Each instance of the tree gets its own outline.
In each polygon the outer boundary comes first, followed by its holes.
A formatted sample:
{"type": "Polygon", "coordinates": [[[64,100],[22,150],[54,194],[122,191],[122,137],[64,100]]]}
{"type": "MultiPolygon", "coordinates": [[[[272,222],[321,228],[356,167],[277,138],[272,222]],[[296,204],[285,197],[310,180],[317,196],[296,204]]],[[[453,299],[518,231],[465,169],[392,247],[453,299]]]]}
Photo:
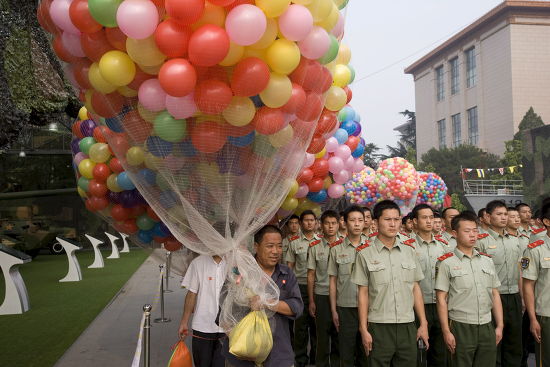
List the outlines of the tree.
{"type": "Polygon", "coordinates": [[[534,110],[531,106],[524,116],[518,127],[518,132],[514,136],[514,140],[521,140],[521,133],[522,131],[538,127],[544,126],[544,123],[541,117],[534,111],[534,110]]]}
{"type": "Polygon", "coordinates": [[[380,149],[376,144],[373,143],[369,143],[365,145],[364,156],[363,161],[366,166],[376,169],[378,165],[380,156],[377,152],[381,150],[380,149]]]}
{"type": "Polygon", "coordinates": [[[395,147],[387,145],[388,154],[380,156],[384,159],[395,157],[401,157],[405,158],[409,155],[410,149],[414,150],[416,153],[416,117],[414,111],[406,110],[398,113],[405,117],[406,117],[408,124],[404,131],[401,132],[399,139],[395,147]]]}

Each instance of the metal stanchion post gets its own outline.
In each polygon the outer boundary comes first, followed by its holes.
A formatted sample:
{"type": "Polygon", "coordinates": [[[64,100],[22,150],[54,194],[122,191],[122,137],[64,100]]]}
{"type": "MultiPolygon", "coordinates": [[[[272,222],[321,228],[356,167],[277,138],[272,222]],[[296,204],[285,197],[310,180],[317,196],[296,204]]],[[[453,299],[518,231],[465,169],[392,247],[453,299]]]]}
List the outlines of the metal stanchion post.
{"type": "Polygon", "coordinates": [[[143,306],[143,310],[145,314],[145,318],[143,328],[143,340],[144,360],[144,367],[150,367],[150,327],[151,329],[150,316],[152,307],[149,303],[143,306]]]}
{"type": "MultiPolygon", "coordinates": [[[[171,321],[171,319],[170,318],[166,318],[164,314],[164,280],[165,279],[161,278],[160,285],[160,301],[161,313],[161,317],[154,320],[155,323],[166,323],[171,321]]],[[[159,268],[162,274],[164,266],[162,263],[160,266],[159,264],[159,268]]],[[[164,277],[164,275],[161,276],[164,277]]]]}
{"type": "Polygon", "coordinates": [[[166,285],[164,291],[166,293],[172,293],[172,290],[169,289],[169,281],[171,269],[171,252],[169,251],[167,251],[166,256],[166,268],[165,279],[166,285]]]}

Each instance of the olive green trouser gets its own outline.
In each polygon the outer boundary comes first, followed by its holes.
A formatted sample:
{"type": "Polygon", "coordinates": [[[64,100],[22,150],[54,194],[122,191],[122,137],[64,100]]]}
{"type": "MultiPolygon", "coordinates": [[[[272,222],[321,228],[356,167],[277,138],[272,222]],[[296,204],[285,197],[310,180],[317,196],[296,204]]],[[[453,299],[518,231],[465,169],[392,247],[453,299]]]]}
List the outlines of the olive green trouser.
{"type": "MultiPolygon", "coordinates": [[[[445,367],[447,364],[447,349],[443,337],[440,323],[437,312],[436,304],[425,304],[425,311],[428,324],[429,348],[427,351],[427,358],[428,366],[433,367],[445,367]]],[[[419,321],[416,319],[416,326],[419,327],[419,321]]],[[[418,350],[418,354],[424,351],[418,350]]]]}
{"type": "Polygon", "coordinates": [[[536,364],[537,367],[550,367],[550,317],[537,316],[537,318],[541,327],[541,343],[539,344],[535,342],[536,364]]]}
{"type": "Polygon", "coordinates": [[[516,367],[520,366],[523,352],[522,339],[522,305],[520,293],[514,294],[502,294],[500,295],[503,311],[503,320],[504,322],[503,337],[497,348],[497,358],[496,367],[516,367]]]}
{"type": "Polygon", "coordinates": [[[454,354],[448,353],[450,361],[449,367],[490,367],[496,365],[496,351],[497,353],[495,330],[491,322],[486,324],[478,325],[462,323],[450,319],[450,332],[455,336],[456,348],[454,354]]]}
{"type": "Polygon", "coordinates": [[[359,330],[358,312],[356,307],[338,307],[337,310],[339,318],[339,331],[338,336],[340,360],[340,367],[354,367],[358,366],[363,367],[367,367],[367,358],[362,343],[361,337],[359,330]]]}
{"type": "Polygon", "coordinates": [[[372,349],[368,357],[368,361],[369,367],[409,367],[417,365],[417,346],[416,339],[417,329],[414,322],[408,323],[390,323],[386,324],[380,323],[368,323],[368,330],[373,339],[372,349]]]}
{"type": "Polygon", "coordinates": [[[299,287],[304,306],[303,312],[301,316],[295,320],[294,327],[294,341],[293,346],[295,354],[295,364],[298,366],[304,366],[314,359],[316,346],[315,321],[309,312],[309,299],[307,289],[307,285],[303,284],[299,284],[299,287]],[[311,343],[311,348],[308,359],[308,344],[311,343]]]}
{"type": "Polygon", "coordinates": [[[327,295],[315,295],[316,313],[315,321],[316,327],[317,346],[316,347],[316,367],[335,367],[339,366],[338,339],[338,335],[331,316],[329,296],[327,295]]]}

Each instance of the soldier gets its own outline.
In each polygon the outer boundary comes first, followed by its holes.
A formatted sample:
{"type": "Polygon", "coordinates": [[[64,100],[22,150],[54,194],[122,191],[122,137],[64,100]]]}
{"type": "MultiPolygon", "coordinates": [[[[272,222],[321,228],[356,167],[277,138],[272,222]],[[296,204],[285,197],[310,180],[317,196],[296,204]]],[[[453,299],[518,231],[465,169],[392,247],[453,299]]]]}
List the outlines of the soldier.
{"type": "Polygon", "coordinates": [[[442,218],[444,222],[445,226],[445,231],[441,233],[438,237],[442,239],[447,242],[448,251],[452,251],[456,246],[456,240],[453,236],[451,226],[452,219],[458,215],[459,215],[459,211],[453,207],[449,207],[444,209],[442,213],[442,218]]]}
{"type": "Polygon", "coordinates": [[[497,352],[497,366],[512,366],[516,367],[520,365],[522,356],[522,301],[519,289],[520,277],[519,261],[521,257],[522,251],[517,237],[510,236],[506,230],[508,222],[508,212],[505,203],[495,199],[487,204],[485,218],[489,223],[488,234],[477,244],[480,251],[487,253],[492,259],[495,266],[500,283],[499,292],[504,312],[503,316],[504,328],[503,338],[497,352]]]}
{"type": "Polygon", "coordinates": [[[288,250],[289,244],[290,242],[295,240],[299,238],[300,225],[299,218],[296,214],[291,215],[286,224],[287,229],[289,234],[284,238],[283,243],[283,252],[281,261],[285,263],[286,254],[288,250]]]}
{"type": "Polygon", "coordinates": [[[498,290],[500,283],[496,273],[494,264],[488,256],[477,251],[474,247],[476,243],[478,230],[476,214],[465,212],[455,217],[451,223],[454,236],[457,240],[457,246],[453,251],[440,257],[437,266],[436,285],[437,309],[445,343],[450,353],[450,361],[452,367],[494,366],[496,362],[496,347],[502,337],[503,328],[502,313],[502,307],[498,290]],[[491,322],[491,310],[496,324],[496,329],[491,322]]]}
{"type": "Polygon", "coordinates": [[[434,216],[433,225],[433,229],[432,231],[434,235],[439,236],[442,232],[443,222],[441,214],[437,210],[433,210],[434,216]]]}
{"type": "Polygon", "coordinates": [[[521,264],[523,271],[523,291],[526,309],[530,319],[530,330],[534,337],[537,344],[535,348],[537,366],[546,367],[550,367],[550,204],[546,204],[542,209],[541,214],[542,221],[547,231],[545,236],[530,244],[524,252],[521,264]]]}
{"type": "Polygon", "coordinates": [[[529,243],[529,236],[521,232],[521,228],[522,230],[520,215],[516,207],[507,207],[508,216],[508,220],[506,230],[510,236],[512,236],[518,239],[520,245],[520,249],[521,253],[526,249],[529,243]]]}
{"type": "Polygon", "coordinates": [[[424,278],[418,261],[412,239],[401,242],[396,239],[401,220],[399,207],[393,201],[385,200],[375,205],[373,216],[378,225],[378,234],[372,243],[368,242],[359,247],[354,269],[352,273],[352,282],[359,286],[358,302],[359,314],[359,327],[363,345],[368,354],[369,367],[391,366],[396,367],[410,367],[417,363],[417,340],[421,338],[428,347],[428,333],[422,293],[418,282],[424,278]],[[417,329],[414,322],[415,318],[415,310],[421,327],[417,329]]]}
{"type": "MultiPolygon", "coordinates": [[[[320,237],[314,233],[316,221],[316,217],[312,210],[306,210],[300,215],[301,235],[289,243],[289,247],[285,259],[288,265],[294,272],[297,278],[305,310],[309,309],[307,286],[307,255],[310,244],[316,241],[320,241],[320,237]]],[[[294,345],[296,364],[297,367],[303,367],[314,360],[315,356],[315,329],[314,320],[309,314],[309,312],[304,312],[300,317],[295,320],[294,337],[294,345]],[[307,352],[308,342],[312,343],[309,358],[307,352]]]]}
{"type": "Polygon", "coordinates": [[[443,340],[441,328],[437,313],[436,305],[435,282],[435,269],[438,258],[448,252],[448,247],[443,239],[435,237],[433,233],[434,211],[428,204],[420,204],[415,207],[411,213],[416,231],[416,251],[424,276],[420,282],[428,326],[428,332],[431,346],[427,356],[428,365],[434,367],[446,365],[446,351],[445,344],[443,340]]]}
{"type": "Polygon", "coordinates": [[[363,208],[364,214],[364,223],[363,234],[368,237],[372,232],[372,221],[373,223],[372,217],[372,213],[370,209],[368,208],[363,208]]]}
{"type": "Polygon", "coordinates": [[[409,237],[413,235],[413,228],[414,226],[413,221],[410,215],[410,214],[403,216],[402,220],[401,229],[400,233],[409,237]]]}
{"type": "Polygon", "coordinates": [[[532,212],[530,206],[525,203],[521,203],[516,205],[516,209],[518,212],[520,217],[521,225],[519,229],[519,232],[528,236],[529,238],[531,230],[530,226],[530,222],[532,218],[532,212]]]}
{"type": "Polygon", "coordinates": [[[483,208],[478,211],[478,218],[480,225],[479,229],[478,227],[478,232],[481,234],[486,234],[489,226],[488,224],[488,220],[486,218],[486,208],[483,208]]]}
{"type": "Polygon", "coordinates": [[[347,233],[347,228],[346,224],[344,220],[344,211],[342,211],[338,214],[340,215],[339,226],[338,236],[341,237],[346,237],[347,233]]]}
{"type": "Polygon", "coordinates": [[[352,283],[350,279],[358,248],[368,240],[361,234],[364,224],[364,215],[362,209],[357,206],[351,206],[344,213],[344,220],[346,224],[348,235],[342,243],[331,245],[328,270],[329,278],[329,291],[331,311],[333,322],[339,333],[338,337],[339,345],[340,367],[366,366],[366,355],[361,343],[361,338],[358,330],[359,326],[357,304],[357,285],[352,283]]]}
{"type": "Polygon", "coordinates": [[[307,265],[308,269],[307,278],[308,293],[309,299],[309,313],[315,320],[317,341],[316,352],[316,367],[338,366],[339,364],[337,331],[332,321],[329,296],[329,279],[327,271],[330,248],[336,246],[344,241],[337,236],[339,224],[339,214],[331,210],[323,212],[321,219],[321,225],[323,232],[323,236],[321,240],[311,242],[308,252],[308,258],[307,265]]]}

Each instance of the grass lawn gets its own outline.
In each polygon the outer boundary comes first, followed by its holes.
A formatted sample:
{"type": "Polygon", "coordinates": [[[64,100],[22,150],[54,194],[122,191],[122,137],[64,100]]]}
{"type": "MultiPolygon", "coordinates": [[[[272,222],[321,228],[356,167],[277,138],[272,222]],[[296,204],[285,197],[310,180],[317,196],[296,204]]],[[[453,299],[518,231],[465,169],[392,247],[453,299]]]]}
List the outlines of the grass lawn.
{"type": "MultiPolygon", "coordinates": [[[[122,253],[120,259],[112,260],[105,259],[111,251],[104,252],[105,269],[90,269],[86,268],[93,262],[93,251],[77,252],[83,278],[80,282],[61,283],[57,281],[63,278],[68,271],[67,256],[40,255],[31,262],[20,266],[20,272],[25,282],[30,297],[30,311],[20,315],[0,315],[0,367],[52,366],[56,362],[115,295],[149,255],[145,250],[134,249],[129,253],[122,253]]],[[[0,271],[0,303],[4,301],[5,290],[4,278],[0,271]]]]}

